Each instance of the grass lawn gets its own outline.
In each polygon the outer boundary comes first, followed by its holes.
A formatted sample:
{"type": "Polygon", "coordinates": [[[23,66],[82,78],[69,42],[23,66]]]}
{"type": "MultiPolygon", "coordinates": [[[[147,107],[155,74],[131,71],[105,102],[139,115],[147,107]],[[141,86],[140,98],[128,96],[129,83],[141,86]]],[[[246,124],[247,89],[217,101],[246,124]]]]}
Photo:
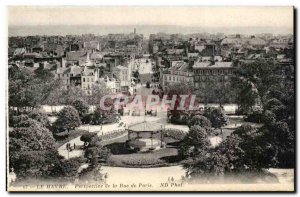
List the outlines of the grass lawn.
{"type": "Polygon", "coordinates": [[[131,150],[126,147],[126,142],[128,139],[127,135],[122,137],[118,138],[108,141],[103,141],[101,144],[111,150],[112,155],[107,159],[107,165],[111,166],[126,167],[149,167],[168,166],[178,162],[178,157],[177,159],[178,152],[177,148],[179,142],[170,137],[165,137],[165,142],[167,143],[167,147],[162,149],[154,150],[156,151],[142,153],[131,150]]]}
{"type": "Polygon", "coordinates": [[[110,157],[107,162],[110,166],[114,166],[133,167],[150,167],[163,166],[167,166],[169,163],[167,161],[171,160],[172,157],[177,156],[178,152],[179,151],[175,148],[164,148],[152,152],[146,153],[138,153],[126,154],[114,155],[110,156],[110,157]]]}

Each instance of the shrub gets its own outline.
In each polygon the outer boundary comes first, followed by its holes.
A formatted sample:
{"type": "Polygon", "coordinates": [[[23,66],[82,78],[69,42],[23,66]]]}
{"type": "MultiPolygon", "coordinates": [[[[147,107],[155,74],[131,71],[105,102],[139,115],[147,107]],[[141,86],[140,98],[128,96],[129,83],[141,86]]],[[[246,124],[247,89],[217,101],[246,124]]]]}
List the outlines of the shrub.
{"type": "Polygon", "coordinates": [[[179,141],[183,140],[187,133],[181,130],[177,129],[165,129],[165,135],[168,136],[169,136],[177,140],[181,140],[179,141]]]}
{"type": "Polygon", "coordinates": [[[264,119],[264,115],[262,111],[260,110],[256,110],[251,113],[247,115],[248,116],[243,119],[248,122],[258,123],[262,123],[263,119],[264,119]]]}
{"type": "Polygon", "coordinates": [[[41,110],[34,110],[32,111],[28,114],[29,118],[35,119],[36,120],[41,123],[41,124],[47,128],[50,128],[51,124],[50,125],[50,120],[49,120],[47,115],[46,112],[45,112],[41,110]]]}
{"type": "Polygon", "coordinates": [[[88,114],[89,107],[88,103],[82,99],[76,99],[76,100],[72,102],[72,106],[77,110],[80,117],[84,116],[87,112],[88,114]]]}
{"type": "Polygon", "coordinates": [[[69,131],[70,129],[74,129],[74,128],[79,126],[81,125],[81,121],[79,117],[79,115],[76,109],[70,106],[71,107],[65,107],[60,111],[57,119],[55,123],[54,124],[57,129],[61,128],[65,128],[69,131]]]}

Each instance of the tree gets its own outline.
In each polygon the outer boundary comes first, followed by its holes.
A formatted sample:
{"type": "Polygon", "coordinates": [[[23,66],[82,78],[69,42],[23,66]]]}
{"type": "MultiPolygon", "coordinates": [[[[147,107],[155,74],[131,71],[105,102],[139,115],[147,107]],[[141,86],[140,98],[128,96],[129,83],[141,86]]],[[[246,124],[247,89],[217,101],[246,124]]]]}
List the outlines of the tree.
{"type": "Polygon", "coordinates": [[[105,82],[99,82],[101,83],[93,84],[92,87],[92,94],[89,98],[89,104],[95,105],[99,105],[100,103],[101,98],[106,95],[110,94],[110,90],[108,89],[104,83],[105,82]]]}
{"type": "MultiPolygon", "coordinates": [[[[22,121],[28,120],[29,118],[27,114],[14,115],[16,114],[14,113],[10,113],[9,116],[9,127],[17,127],[18,124],[22,121]]],[[[12,112],[14,112],[13,110],[12,112]]]]}
{"type": "Polygon", "coordinates": [[[81,98],[83,100],[87,100],[87,96],[83,90],[78,86],[73,85],[75,84],[71,84],[65,92],[64,96],[65,100],[65,104],[70,105],[72,105],[73,102],[79,98],[81,98]]]}
{"type": "Polygon", "coordinates": [[[185,83],[178,83],[170,84],[168,87],[167,92],[166,92],[170,100],[173,96],[174,95],[178,96],[176,98],[174,110],[171,110],[175,112],[179,110],[176,109],[179,107],[181,99],[180,100],[180,95],[188,95],[188,99],[187,97],[186,100],[184,107],[187,108],[188,108],[190,103],[189,102],[192,94],[194,90],[194,87],[192,83],[189,82],[185,83]]]}
{"type": "Polygon", "coordinates": [[[104,103],[104,106],[111,109],[106,110],[104,109],[103,109],[99,106],[97,106],[94,112],[94,117],[93,115],[94,123],[97,124],[104,124],[106,120],[108,123],[117,122],[118,118],[118,116],[114,107],[114,101],[111,99],[106,99],[104,103]]]}
{"type": "Polygon", "coordinates": [[[46,100],[50,93],[56,86],[56,81],[52,79],[51,74],[47,77],[40,76],[39,74],[37,75],[32,71],[26,68],[20,68],[15,66],[9,67],[9,106],[17,107],[17,110],[23,109],[27,110],[31,110],[37,107],[41,104],[46,100]]]}
{"type": "Polygon", "coordinates": [[[45,168],[42,168],[49,164],[50,160],[45,163],[46,158],[46,154],[50,153],[53,149],[53,146],[55,142],[51,132],[40,123],[34,119],[28,118],[25,120],[21,120],[16,124],[14,129],[9,133],[9,160],[10,168],[13,168],[17,175],[17,177],[25,177],[28,175],[32,175],[39,176],[44,174],[45,168]],[[33,164],[35,161],[37,165],[33,164]]]}
{"type": "Polygon", "coordinates": [[[208,139],[208,135],[207,130],[198,125],[196,125],[191,127],[187,136],[188,142],[191,145],[198,149],[204,150],[208,149],[210,145],[210,141],[208,139]]]}
{"type": "Polygon", "coordinates": [[[101,144],[101,138],[96,134],[98,133],[87,133],[83,135],[82,135],[80,139],[80,140],[84,142],[85,146],[84,153],[84,157],[88,160],[89,164],[89,167],[96,168],[99,164],[99,159],[107,159],[108,155],[108,150],[103,148],[103,147],[101,144]]]}
{"type": "Polygon", "coordinates": [[[9,134],[9,140],[10,146],[9,150],[15,152],[29,150],[44,150],[51,149],[53,145],[55,140],[54,139],[51,132],[40,123],[37,121],[33,119],[28,118],[28,119],[24,121],[20,121],[16,126],[9,134]]]}
{"type": "Polygon", "coordinates": [[[72,105],[78,112],[80,117],[83,117],[87,112],[88,114],[89,106],[87,102],[80,98],[79,98],[75,100],[74,100],[72,104],[72,105]]]}
{"type": "Polygon", "coordinates": [[[62,105],[66,103],[65,89],[63,87],[60,83],[60,81],[57,81],[57,85],[56,88],[52,89],[49,93],[48,97],[44,100],[43,104],[50,105],[53,113],[53,109],[52,107],[58,105],[62,105]]]}
{"type": "Polygon", "coordinates": [[[235,88],[237,92],[237,101],[238,103],[246,113],[256,104],[265,104],[267,94],[273,89],[278,89],[279,85],[280,78],[277,73],[278,65],[275,61],[271,60],[260,59],[253,62],[247,63],[242,63],[235,69],[234,74],[232,78],[232,82],[233,88],[235,88]]]}
{"type": "Polygon", "coordinates": [[[197,125],[204,128],[209,129],[211,127],[211,123],[209,119],[204,116],[200,115],[196,115],[192,117],[188,124],[189,128],[190,127],[197,125]]]}
{"type": "Polygon", "coordinates": [[[38,121],[39,122],[45,127],[49,129],[50,129],[51,125],[50,120],[48,118],[47,114],[41,109],[36,109],[32,111],[28,114],[28,117],[38,121]]]}
{"type": "Polygon", "coordinates": [[[217,151],[218,152],[214,152],[210,153],[205,151],[203,151],[197,155],[194,159],[188,162],[184,163],[184,167],[187,171],[187,176],[191,178],[192,179],[197,179],[198,181],[202,181],[206,183],[214,181],[219,178],[224,176],[229,165],[226,156],[217,151]]]}
{"type": "Polygon", "coordinates": [[[68,106],[70,107],[65,107],[59,112],[58,117],[55,123],[54,124],[58,129],[61,128],[66,128],[68,131],[68,133],[70,129],[75,129],[73,128],[77,127],[81,125],[81,122],[77,110],[73,107],[68,106]]]}
{"type": "Polygon", "coordinates": [[[192,157],[198,154],[199,152],[206,151],[208,150],[211,144],[208,138],[208,135],[206,129],[203,128],[198,125],[194,125],[196,126],[191,126],[188,133],[184,138],[181,144],[179,154],[182,158],[192,157]]]}
{"type": "Polygon", "coordinates": [[[221,129],[220,130],[223,138],[223,136],[222,127],[225,126],[228,122],[228,118],[225,113],[223,109],[221,108],[215,108],[211,110],[206,110],[204,115],[209,119],[213,128],[221,129]]]}
{"type": "Polygon", "coordinates": [[[195,90],[195,93],[197,97],[200,101],[200,102],[204,102],[205,106],[214,99],[214,95],[215,91],[214,93],[213,83],[200,83],[200,85],[199,89],[195,90]]]}
{"type": "MultiPolygon", "coordinates": [[[[268,168],[270,166],[273,157],[272,152],[272,147],[269,143],[268,138],[261,130],[254,128],[249,124],[245,124],[233,131],[232,135],[236,135],[238,140],[234,150],[238,150],[238,152],[232,152],[237,158],[237,163],[232,163],[233,167],[238,171],[258,171],[264,168],[268,168]]],[[[224,151],[233,151],[229,149],[224,151]]],[[[225,139],[225,144],[228,143],[225,139]]],[[[229,146],[230,144],[223,147],[229,146]]]]}
{"type": "Polygon", "coordinates": [[[9,167],[14,169],[18,179],[33,178],[37,179],[40,178],[55,178],[73,180],[77,177],[77,170],[82,163],[83,162],[77,159],[64,160],[54,148],[55,141],[50,131],[44,127],[45,125],[44,115],[38,111],[32,111],[29,115],[30,117],[26,115],[20,115],[16,120],[13,130],[9,132],[9,167]],[[31,117],[36,118],[34,119],[30,118],[31,117]]]}
{"type": "Polygon", "coordinates": [[[91,143],[92,139],[97,135],[97,133],[91,132],[87,133],[86,133],[81,136],[80,139],[82,141],[86,144],[87,144],[91,143]]]}
{"type": "Polygon", "coordinates": [[[17,107],[17,110],[20,110],[20,108],[29,107],[34,107],[39,104],[39,102],[42,96],[41,93],[42,92],[39,85],[34,77],[34,74],[27,69],[25,68],[19,68],[14,66],[9,68],[8,79],[9,77],[9,90],[8,88],[9,96],[9,105],[15,107],[17,107]]]}

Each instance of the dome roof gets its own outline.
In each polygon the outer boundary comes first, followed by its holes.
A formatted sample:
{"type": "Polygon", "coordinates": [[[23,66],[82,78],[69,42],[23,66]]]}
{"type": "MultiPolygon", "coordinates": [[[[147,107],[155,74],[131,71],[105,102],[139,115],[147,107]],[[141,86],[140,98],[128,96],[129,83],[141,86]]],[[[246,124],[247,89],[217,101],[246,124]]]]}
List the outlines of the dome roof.
{"type": "Polygon", "coordinates": [[[162,130],[162,124],[157,123],[153,122],[142,122],[140,123],[133,124],[129,126],[128,125],[128,130],[131,131],[135,132],[152,131],[158,131],[162,130]]]}

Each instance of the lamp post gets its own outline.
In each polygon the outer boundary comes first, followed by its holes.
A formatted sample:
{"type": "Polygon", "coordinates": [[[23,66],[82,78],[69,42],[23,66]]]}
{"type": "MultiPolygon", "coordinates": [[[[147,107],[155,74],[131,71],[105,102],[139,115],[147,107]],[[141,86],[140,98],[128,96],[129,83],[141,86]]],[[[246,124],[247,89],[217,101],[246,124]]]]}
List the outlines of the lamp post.
{"type": "Polygon", "coordinates": [[[161,124],[161,149],[163,146],[163,138],[162,140],[163,136],[163,126],[161,124]]]}
{"type": "Polygon", "coordinates": [[[100,116],[101,121],[100,124],[100,129],[102,133],[102,137],[103,136],[102,123],[103,125],[102,117],[103,119],[102,113],[100,116]]]}

